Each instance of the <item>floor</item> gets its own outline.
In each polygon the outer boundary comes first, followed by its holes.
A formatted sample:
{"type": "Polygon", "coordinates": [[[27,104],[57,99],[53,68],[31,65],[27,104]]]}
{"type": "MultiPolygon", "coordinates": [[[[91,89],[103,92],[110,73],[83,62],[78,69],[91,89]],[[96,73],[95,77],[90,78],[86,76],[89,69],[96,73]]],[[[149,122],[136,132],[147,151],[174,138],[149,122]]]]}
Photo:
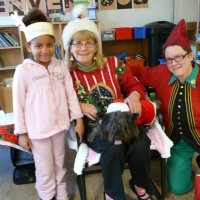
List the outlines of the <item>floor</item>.
{"type": "MultiPolygon", "coordinates": [[[[10,157],[10,151],[9,147],[0,146],[0,200],[38,200],[37,194],[33,184],[17,185],[13,184],[12,175],[14,167],[13,166],[10,157]]],[[[102,183],[103,185],[101,174],[96,174],[94,175],[87,175],[86,183],[87,185],[87,190],[88,200],[103,200],[103,195],[102,197],[103,192],[102,183]]],[[[70,200],[80,200],[80,199],[76,183],[76,177],[73,171],[73,163],[75,152],[71,150],[67,149],[67,154],[69,159],[67,159],[68,176],[68,191],[70,195],[70,200]]],[[[125,170],[123,177],[125,189],[127,196],[127,200],[138,200],[134,194],[130,189],[128,185],[128,181],[130,177],[129,171],[125,170]]],[[[159,185],[160,176],[159,171],[159,161],[152,161],[151,171],[152,177],[155,183],[159,185]]],[[[194,200],[194,190],[185,195],[177,196],[168,193],[166,200],[194,200]]],[[[196,166],[195,157],[193,163],[194,173],[200,173],[200,169],[196,166]]],[[[152,198],[155,199],[157,198],[152,198]]]]}

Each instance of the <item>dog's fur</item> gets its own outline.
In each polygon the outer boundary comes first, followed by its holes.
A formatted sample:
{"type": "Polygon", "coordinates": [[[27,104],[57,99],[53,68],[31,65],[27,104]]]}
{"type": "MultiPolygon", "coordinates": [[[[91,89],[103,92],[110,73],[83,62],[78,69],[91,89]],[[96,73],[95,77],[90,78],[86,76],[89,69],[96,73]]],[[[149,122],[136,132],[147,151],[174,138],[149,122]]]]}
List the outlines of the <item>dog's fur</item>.
{"type": "Polygon", "coordinates": [[[94,138],[99,135],[99,136],[108,140],[109,142],[114,143],[116,139],[117,140],[120,139],[121,141],[126,143],[133,139],[133,138],[137,138],[139,135],[139,130],[135,122],[138,116],[137,112],[132,114],[129,112],[125,112],[115,111],[117,112],[112,112],[104,114],[103,117],[102,117],[97,120],[92,132],[88,134],[88,140],[89,142],[93,142],[94,138]]]}

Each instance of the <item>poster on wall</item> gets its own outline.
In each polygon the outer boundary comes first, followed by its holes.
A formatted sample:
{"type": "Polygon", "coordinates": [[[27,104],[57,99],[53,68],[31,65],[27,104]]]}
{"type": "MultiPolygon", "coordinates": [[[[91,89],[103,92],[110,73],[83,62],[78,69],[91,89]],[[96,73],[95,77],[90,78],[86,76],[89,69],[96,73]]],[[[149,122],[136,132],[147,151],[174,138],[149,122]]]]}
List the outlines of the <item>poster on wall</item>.
{"type": "Polygon", "coordinates": [[[63,0],[63,11],[66,12],[71,12],[71,11],[73,7],[73,0],[63,0]]]}
{"type": "Polygon", "coordinates": [[[116,0],[100,0],[100,10],[116,10],[117,6],[116,5],[116,0]]]}
{"type": "Polygon", "coordinates": [[[0,16],[4,16],[9,15],[7,3],[8,3],[7,0],[0,0],[0,16]]]}
{"type": "Polygon", "coordinates": [[[133,1],[134,5],[134,8],[148,8],[148,0],[133,0],[134,2],[133,1]]]}
{"type": "Polygon", "coordinates": [[[46,5],[44,0],[27,0],[27,10],[25,11],[27,11],[32,8],[38,8],[42,10],[44,12],[46,12],[46,5]]]}
{"type": "Polygon", "coordinates": [[[132,0],[117,0],[117,9],[128,9],[132,8],[132,0]]]}
{"type": "Polygon", "coordinates": [[[89,8],[95,8],[96,6],[96,1],[94,0],[73,0],[74,5],[82,4],[87,6],[89,8]]]}
{"type": "Polygon", "coordinates": [[[47,13],[47,14],[52,13],[56,13],[71,12],[72,9],[74,5],[78,4],[82,4],[87,5],[88,8],[94,8],[102,10],[112,10],[121,9],[142,8],[147,8],[148,6],[148,0],[0,0],[0,16],[7,16],[11,14],[16,10],[17,11],[19,15],[23,15],[30,9],[34,7],[36,7],[47,13]]]}
{"type": "Polygon", "coordinates": [[[46,2],[46,12],[49,13],[62,13],[63,11],[63,4],[62,0],[54,0],[48,1],[50,0],[45,0],[46,2]]]}
{"type": "Polygon", "coordinates": [[[9,0],[8,3],[8,5],[9,15],[13,13],[15,11],[17,11],[18,15],[24,15],[24,11],[26,11],[27,5],[26,3],[28,2],[25,0],[9,0]]]}

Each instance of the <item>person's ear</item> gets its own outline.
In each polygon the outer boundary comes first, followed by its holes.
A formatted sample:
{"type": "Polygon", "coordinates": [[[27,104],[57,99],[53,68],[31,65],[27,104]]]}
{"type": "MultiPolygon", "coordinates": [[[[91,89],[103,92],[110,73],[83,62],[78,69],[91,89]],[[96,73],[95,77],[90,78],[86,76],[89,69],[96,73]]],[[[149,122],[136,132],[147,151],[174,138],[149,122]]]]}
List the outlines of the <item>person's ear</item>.
{"type": "Polygon", "coordinates": [[[29,53],[31,53],[30,43],[26,42],[25,45],[29,53]]]}
{"type": "Polygon", "coordinates": [[[70,43],[69,48],[69,53],[72,53],[72,45],[70,43]]]}
{"type": "Polygon", "coordinates": [[[191,51],[188,55],[189,58],[191,58],[191,62],[192,61],[194,57],[194,53],[192,52],[191,51]]]}

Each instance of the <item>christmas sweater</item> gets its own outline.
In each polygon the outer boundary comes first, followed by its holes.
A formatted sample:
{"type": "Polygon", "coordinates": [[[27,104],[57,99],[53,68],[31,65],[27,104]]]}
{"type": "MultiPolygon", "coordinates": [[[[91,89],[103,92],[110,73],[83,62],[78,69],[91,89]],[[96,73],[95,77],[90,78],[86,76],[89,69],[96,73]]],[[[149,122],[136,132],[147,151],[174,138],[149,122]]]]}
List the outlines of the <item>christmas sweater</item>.
{"type": "MultiPolygon", "coordinates": [[[[106,66],[103,70],[97,69],[91,72],[85,72],[80,70],[76,68],[71,71],[71,74],[75,90],[77,91],[78,98],[80,103],[89,103],[95,105],[95,106],[99,112],[106,112],[108,105],[113,102],[114,99],[119,98],[125,98],[129,96],[133,91],[137,91],[140,95],[142,100],[145,97],[145,89],[141,83],[130,73],[129,68],[126,68],[124,64],[123,64],[115,57],[108,57],[106,66]]],[[[151,102],[147,100],[143,100],[141,102],[143,110],[142,119],[141,116],[138,120],[140,125],[142,123],[149,124],[152,122],[155,116],[155,112],[154,107],[151,102]]]]}

